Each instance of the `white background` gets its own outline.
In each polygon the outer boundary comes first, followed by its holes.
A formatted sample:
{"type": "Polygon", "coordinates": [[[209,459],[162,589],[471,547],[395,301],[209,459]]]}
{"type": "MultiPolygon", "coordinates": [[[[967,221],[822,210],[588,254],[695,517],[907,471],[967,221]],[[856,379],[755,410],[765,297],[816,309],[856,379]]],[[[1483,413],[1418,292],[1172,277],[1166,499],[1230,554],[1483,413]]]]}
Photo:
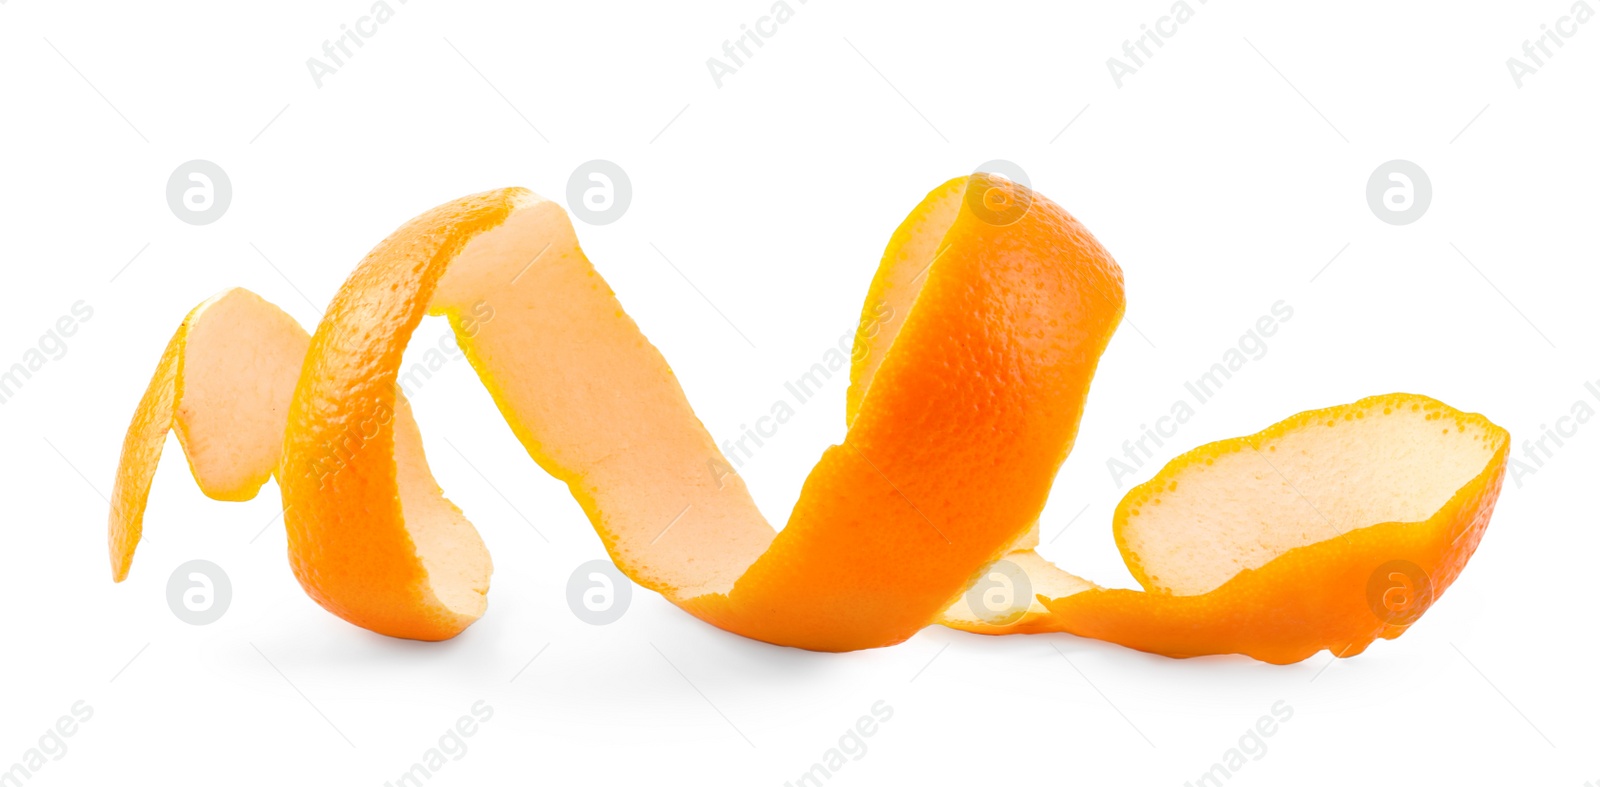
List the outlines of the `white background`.
{"type": "MultiPolygon", "coordinates": [[[[1098,236],[1127,273],[1128,316],[1103,359],[1080,435],[1043,517],[1045,555],[1106,585],[1132,585],[1110,539],[1110,512],[1124,491],[1183,449],[1260,429],[1295,412],[1391,391],[1423,392],[1510,428],[1517,447],[1565,414],[1600,375],[1595,238],[1600,22],[1586,24],[1518,88],[1505,62],[1569,10],[1570,2],[1300,4],[1210,0],[1119,88],[1105,62],[1170,9],[1167,0],[1112,4],[808,3],[718,89],[704,62],[769,10],[765,0],[687,4],[469,3],[411,0],[319,89],[304,64],[370,3],[7,3],[0,4],[0,367],[16,362],[79,299],[95,314],[0,412],[0,768],[10,768],[79,699],[95,712],[28,784],[383,784],[400,776],[480,699],[495,715],[428,784],[783,783],[797,779],[880,699],[894,714],[828,784],[1009,783],[1180,785],[1204,775],[1280,699],[1295,713],[1228,784],[1600,783],[1593,570],[1600,426],[1586,424],[1533,473],[1510,478],[1482,547],[1459,581],[1407,636],[1331,666],[1327,653],[1285,668],[1234,657],[1176,661],[1064,636],[983,638],[932,627],[898,647],[836,656],[776,648],[722,633],[641,590],[619,623],[592,628],[568,611],[564,587],[575,566],[605,554],[575,502],[526,457],[465,362],[454,362],[413,397],[439,481],[481,530],[497,565],[487,615],[456,640],[436,645],[387,639],[349,625],[310,602],[289,573],[275,485],[245,505],[205,500],[170,439],[130,580],[113,585],[104,552],[106,503],[126,423],[173,328],[194,303],[239,284],[281,305],[308,327],[362,254],[413,214],[467,193],[516,184],[560,200],[578,163],[607,158],[630,173],[634,203],[616,224],[578,229],[588,254],[677,373],[716,438],[735,437],[848,330],[889,233],[930,187],[994,158],[1011,160],[1098,236]],[[1268,347],[1119,490],[1105,466],[1279,299],[1295,311],[1268,347]],[[231,176],[234,202],[222,220],[200,228],[177,221],[164,198],[169,173],[192,158],[215,161],[231,176]],[[168,574],[195,557],[215,561],[232,576],[233,606],[209,627],[180,623],[163,598],[168,574]],[[1368,175],[1389,159],[1413,160],[1431,176],[1434,198],[1422,220],[1397,228],[1376,220],[1364,197],[1368,175]]],[[[837,377],[742,470],[768,517],[781,524],[821,449],[842,437],[844,381],[837,377]]],[[[448,327],[430,318],[412,346],[431,345],[448,327]]]]}

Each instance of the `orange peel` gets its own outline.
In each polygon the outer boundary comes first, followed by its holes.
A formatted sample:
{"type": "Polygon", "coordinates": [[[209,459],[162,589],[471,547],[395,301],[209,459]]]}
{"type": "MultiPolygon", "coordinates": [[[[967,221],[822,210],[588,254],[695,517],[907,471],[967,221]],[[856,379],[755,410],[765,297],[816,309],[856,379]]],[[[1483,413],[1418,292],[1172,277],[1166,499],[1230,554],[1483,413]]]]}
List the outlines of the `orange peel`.
{"type": "Polygon", "coordinates": [[[352,623],[386,635],[426,640],[453,638],[484,613],[492,563],[479,535],[434,481],[397,379],[402,353],[424,314],[442,315],[518,439],[543,469],[566,483],[622,572],[695,616],[735,633],[781,645],[833,651],[893,645],[933,622],[980,633],[1071,632],[1177,657],[1237,651],[1268,661],[1293,661],[1324,647],[1358,649],[1405,627],[1356,623],[1354,579],[1375,560],[1413,562],[1431,578],[1429,602],[1453,580],[1481,537],[1504,471],[1507,438],[1494,424],[1421,397],[1394,396],[1297,416],[1259,435],[1197,448],[1127,495],[1114,520],[1119,546],[1144,591],[1103,590],[1037,556],[1037,521],[1059,468],[1073,445],[1095,368],[1124,311],[1122,271],[1086,228],[1054,203],[1011,181],[980,174],[951,180],[930,192],[893,234],[869,291],[852,359],[845,438],[820,457],[784,529],[774,532],[694,412],[672,372],[583,253],[564,209],[521,188],[486,192],[439,206],[403,226],[369,253],[340,289],[311,338],[277,308],[242,290],[229,290],[194,309],[171,340],[126,437],[109,524],[114,579],[124,579],[140,536],[149,486],[168,428],[176,430],[202,492],[219,499],[248,499],[274,474],[282,493],[291,567],[312,599],[352,623]],[[1434,481],[1424,492],[1388,485],[1395,517],[1345,483],[1318,487],[1347,519],[1324,540],[1279,508],[1283,490],[1262,486],[1260,511],[1193,492],[1212,483],[1262,479],[1234,466],[1246,448],[1294,457],[1293,469],[1332,467],[1434,481]],[[1033,591],[1016,612],[999,618],[963,596],[1003,558],[1033,591]],[[1412,421],[1445,428],[1426,453],[1405,439],[1412,421]],[[1186,511],[1205,513],[1214,530],[1184,524],[1186,511]],[[903,317],[884,327],[877,317],[886,308],[903,317]],[[473,319],[486,302],[496,319],[473,319]]]}
{"type": "MultiPolygon", "coordinates": [[[[1457,577],[1483,537],[1503,481],[1510,435],[1480,415],[1463,413],[1422,395],[1393,394],[1299,414],[1256,434],[1201,446],[1172,460],[1150,480],[1129,491],[1115,511],[1113,529],[1124,560],[1143,590],[1103,589],[1084,583],[1067,594],[1042,593],[1035,603],[1045,609],[1032,630],[1066,632],[1172,657],[1238,653],[1271,663],[1294,663],[1325,649],[1343,658],[1359,654],[1378,638],[1394,639],[1416,621],[1457,577]]],[[[968,630],[999,634],[1005,631],[968,624],[968,630]]]]}
{"type": "Polygon", "coordinates": [[[126,577],[139,539],[151,484],[168,432],[175,430],[195,481],[210,498],[231,501],[251,500],[274,471],[281,452],[284,416],[310,337],[291,317],[252,292],[234,287],[194,307],[171,338],[127,431],[112,495],[109,522],[109,543],[113,577],[120,582],[126,577]]]}

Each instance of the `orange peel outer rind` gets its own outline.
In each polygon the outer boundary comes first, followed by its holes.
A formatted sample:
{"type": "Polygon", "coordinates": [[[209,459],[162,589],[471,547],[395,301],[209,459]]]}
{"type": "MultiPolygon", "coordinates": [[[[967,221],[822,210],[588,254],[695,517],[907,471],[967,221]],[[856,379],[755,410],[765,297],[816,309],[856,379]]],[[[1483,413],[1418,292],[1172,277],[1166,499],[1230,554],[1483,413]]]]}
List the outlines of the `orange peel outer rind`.
{"type": "Polygon", "coordinates": [[[1003,554],[1033,525],[1073,440],[1093,372],[1123,310],[1121,270],[1082,225],[1048,200],[1026,193],[1029,210],[1001,221],[974,212],[971,193],[1021,188],[983,174],[952,180],[931,192],[892,240],[872,296],[899,304],[905,314],[892,329],[857,336],[872,369],[855,368],[849,434],[817,464],[786,529],[774,536],[737,478],[708,478],[705,467],[728,463],[690,410],[679,383],[584,257],[564,211],[520,188],[484,193],[443,205],[407,223],[367,255],[331,303],[310,344],[288,411],[279,476],[293,572],[313,600],[355,624],[392,636],[436,640],[454,636],[482,614],[491,564],[476,532],[433,484],[395,384],[404,347],[423,315],[449,315],[460,344],[531,457],[570,486],[617,564],[634,579],[717,626],[770,642],[825,651],[892,645],[935,621],[985,565],[1003,554]],[[492,299],[502,317],[469,332],[463,316],[474,299],[492,299]]]}
{"type": "Polygon", "coordinates": [[[844,442],[829,449],[808,478],[788,524],[729,594],[695,598],[682,606],[708,621],[756,639],[822,650],[848,650],[894,644],[935,621],[987,564],[999,557],[1037,520],[1061,463],[1072,446],[1094,369],[1125,307],[1121,271],[1083,226],[1045,198],[1034,195],[1031,209],[1008,225],[972,211],[970,193],[1004,184],[981,175],[949,182],[929,195],[893,238],[867,299],[864,316],[879,298],[912,302],[897,332],[862,338],[887,345],[875,371],[858,364],[852,391],[860,390],[844,442]],[[960,204],[928,262],[899,256],[909,232],[953,199],[960,204]],[[926,267],[921,280],[895,281],[921,264],[926,267]]]}
{"type": "Polygon", "coordinates": [[[452,638],[483,613],[490,569],[487,552],[474,529],[444,497],[421,463],[421,438],[401,415],[406,409],[398,387],[398,371],[406,344],[426,312],[434,289],[448,264],[474,236],[502,224],[525,196],[510,189],[475,195],[436,208],[408,222],[370,252],[336,294],[314,335],[288,414],[282,465],[278,473],[284,501],[291,568],[310,598],[351,623],[386,635],[423,640],[452,638]],[[426,533],[408,528],[402,497],[414,492],[417,506],[433,508],[426,533]],[[462,564],[434,580],[418,537],[426,534],[437,558],[462,564]]]}
{"type": "Polygon", "coordinates": [[[529,455],[571,489],[617,565],[635,581],[719,628],[772,643],[833,652],[894,644],[932,622],[984,634],[1066,631],[1177,657],[1234,652],[1277,663],[1299,660],[1324,647],[1346,656],[1401,631],[1359,607],[1373,560],[1407,559],[1424,568],[1442,593],[1481,538],[1505,469],[1505,439],[1489,466],[1425,522],[1379,524],[1287,551],[1202,593],[1176,596],[1143,573],[1145,559],[1122,538],[1132,504],[1210,451],[1233,450],[1332,411],[1305,413],[1254,436],[1205,446],[1180,458],[1126,497],[1114,521],[1123,555],[1146,591],[1102,590],[1037,556],[1037,517],[1074,439],[1095,368],[1125,308],[1121,270],[1082,225],[1050,201],[1008,182],[976,174],[931,191],[891,238],[864,308],[852,358],[845,439],[827,450],[807,480],[787,527],[774,533],[689,405],[676,378],[584,255],[563,209],[520,188],[487,192],[445,204],[407,223],[371,251],[336,295],[313,337],[253,294],[232,290],[195,309],[170,341],[126,437],[109,527],[113,576],[126,577],[165,433],[176,428],[201,489],[220,499],[248,499],[271,474],[280,482],[292,569],[312,599],[352,623],[386,635],[425,640],[453,638],[483,614],[492,564],[478,533],[434,482],[397,378],[405,345],[425,314],[448,316],[458,342],[529,455]],[[1002,557],[1026,571],[1037,594],[1015,619],[995,620],[972,611],[961,594],[1002,557]],[[1028,207],[1001,220],[976,208],[995,192],[1028,207]],[[242,331],[256,350],[237,359],[219,351],[230,331],[242,331]],[[479,325],[473,317],[487,298],[499,317],[479,325]]]}

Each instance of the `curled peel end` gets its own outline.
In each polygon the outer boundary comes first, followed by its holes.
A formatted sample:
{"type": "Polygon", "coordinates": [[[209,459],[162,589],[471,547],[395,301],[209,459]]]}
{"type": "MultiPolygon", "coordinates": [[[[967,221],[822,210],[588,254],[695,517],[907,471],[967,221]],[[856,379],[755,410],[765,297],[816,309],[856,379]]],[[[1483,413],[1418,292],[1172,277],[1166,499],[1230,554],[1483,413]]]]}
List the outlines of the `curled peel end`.
{"type": "Polygon", "coordinates": [[[1480,415],[1458,411],[1423,395],[1392,394],[1300,414],[1253,435],[1202,446],[1173,460],[1149,481],[1130,491],[1115,513],[1114,530],[1126,563],[1145,590],[1096,590],[1045,600],[1060,630],[1173,657],[1236,653],[1279,664],[1300,661],[1324,649],[1344,658],[1361,652],[1377,638],[1396,638],[1415,622],[1457,577],[1482,537],[1502,484],[1509,448],[1509,433],[1480,415]]]}
{"type": "Polygon", "coordinates": [[[251,500],[274,471],[281,449],[283,414],[310,337],[289,315],[248,290],[232,287],[191,309],[170,340],[126,433],[112,496],[108,537],[113,578],[118,583],[126,578],[139,540],[151,483],[169,431],[176,432],[193,477],[207,497],[227,501],[251,500]]]}
{"type": "Polygon", "coordinates": [[[108,520],[108,544],[113,580],[120,583],[127,577],[136,548],[142,536],[142,525],[151,482],[171,425],[176,396],[175,381],[190,321],[187,317],[167,345],[144,395],[138,405],[125,437],[113,490],[108,520]]]}

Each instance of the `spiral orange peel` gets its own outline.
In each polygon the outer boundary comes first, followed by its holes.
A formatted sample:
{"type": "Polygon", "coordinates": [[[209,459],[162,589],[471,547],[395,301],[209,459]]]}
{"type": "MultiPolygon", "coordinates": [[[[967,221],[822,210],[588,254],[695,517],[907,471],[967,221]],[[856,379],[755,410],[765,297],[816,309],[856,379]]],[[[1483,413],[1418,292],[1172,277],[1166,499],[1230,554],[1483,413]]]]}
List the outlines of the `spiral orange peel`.
{"type": "Polygon", "coordinates": [[[1370,608],[1371,572],[1393,564],[1421,569],[1428,604],[1457,576],[1483,533],[1504,473],[1508,436],[1490,422],[1423,397],[1397,394],[1297,416],[1254,436],[1208,445],[1180,457],[1123,499],[1114,520],[1118,544],[1142,591],[1101,589],[1037,556],[1037,521],[1059,468],[1073,445],[1094,371],[1124,311],[1122,271],[1086,228],[1051,201],[1012,181],[976,173],[931,191],[893,234],[868,293],[852,359],[845,438],[822,454],[783,530],[774,531],[691,408],[675,376],[586,258],[564,209],[521,188],[486,192],[439,206],[406,224],[371,251],[337,293],[312,337],[274,306],[243,290],[228,290],[191,311],[169,344],[126,437],[109,519],[113,576],[124,579],[139,539],[150,483],[168,429],[176,430],[202,492],[221,500],[249,499],[273,475],[281,488],[291,568],[310,597],[345,620],[385,635],[426,640],[453,638],[484,613],[492,563],[481,538],[434,481],[397,378],[403,350],[424,314],[447,316],[461,348],[532,459],[568,486],[621,571],[695,616],[737,634],[782,645],[832,652],[891,645],[934,623],[984,634],[1069,632],[1175,657],[1235,652],[1282,664],[1326,648],[1349,656],[1410,623],[1370,608]],[[1024,574],[1032,592],[1010,616],[972,608],[963,594],[1000,559],[1024,574]],[[886,327],[876,317],[886,307],[903,316],[886,327]],[[473,319],[486,302],[496,318],[473,319]]]}

